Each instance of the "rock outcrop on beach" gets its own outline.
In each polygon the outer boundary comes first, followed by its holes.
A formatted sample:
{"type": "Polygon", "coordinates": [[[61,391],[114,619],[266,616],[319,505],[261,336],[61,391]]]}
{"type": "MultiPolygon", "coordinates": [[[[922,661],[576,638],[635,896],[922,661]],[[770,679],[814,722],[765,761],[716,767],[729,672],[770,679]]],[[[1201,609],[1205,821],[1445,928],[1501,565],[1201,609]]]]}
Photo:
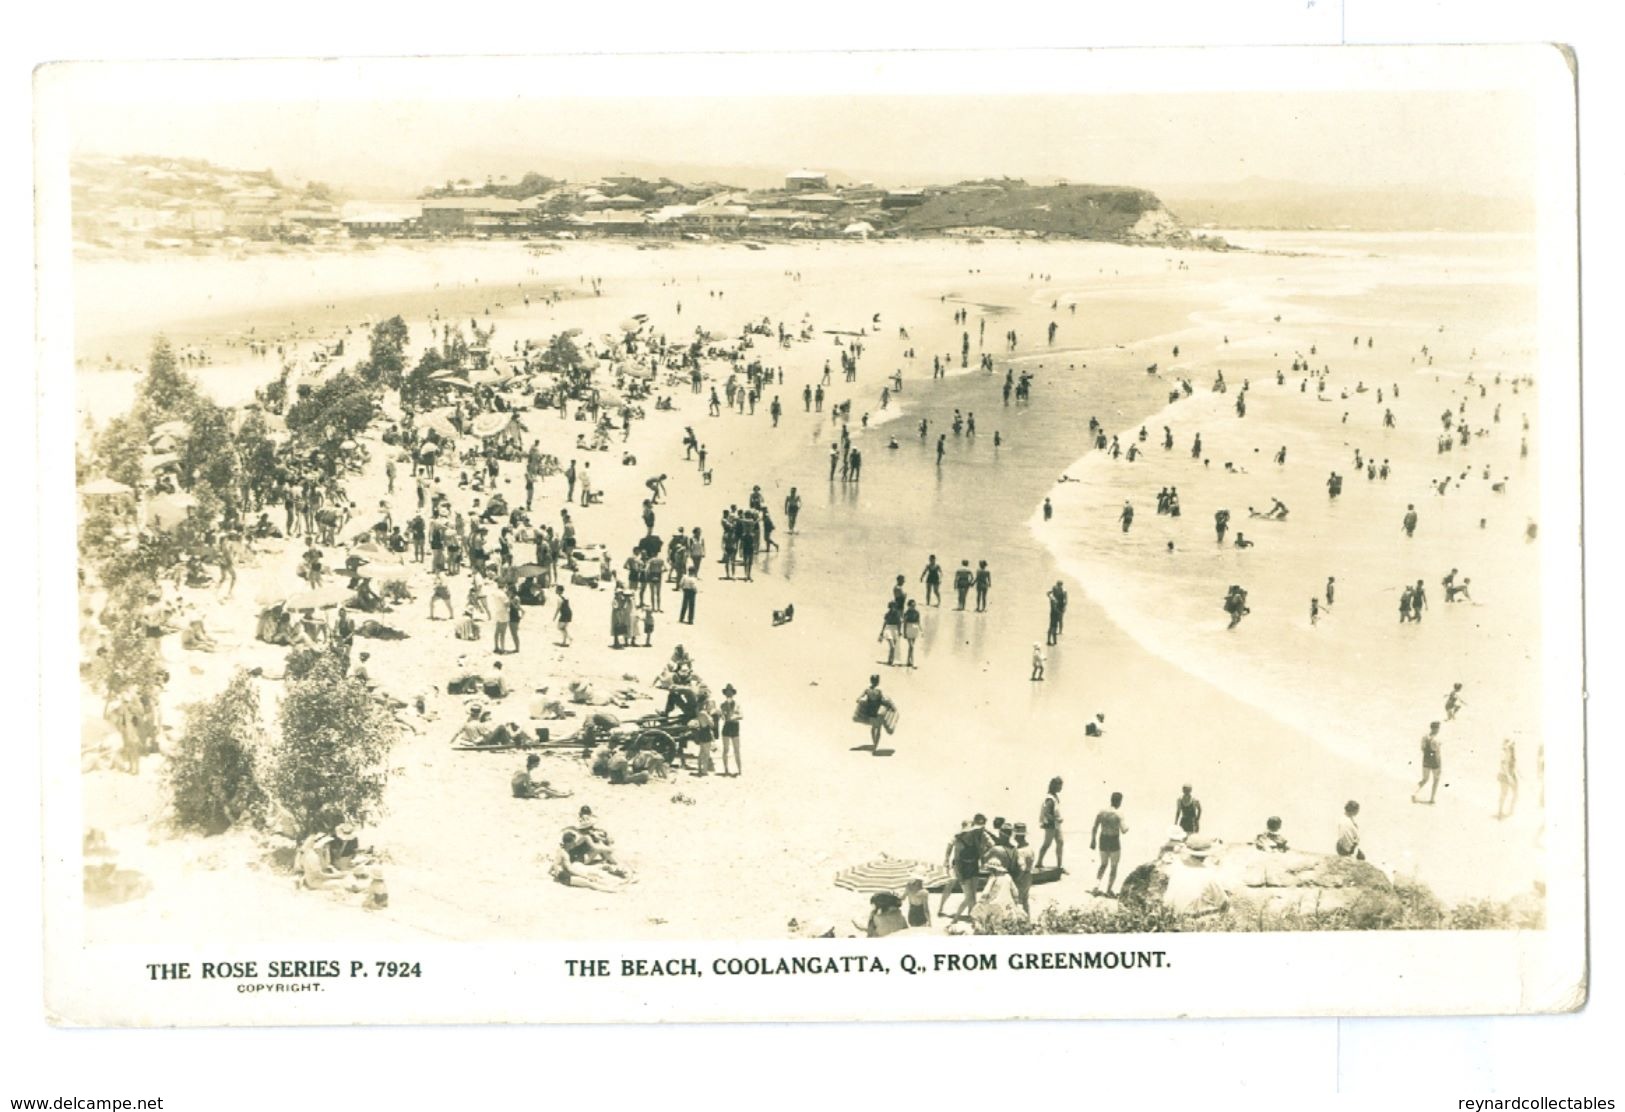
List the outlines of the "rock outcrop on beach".
{"type": "Polygon", "coordinates": [[[1100,240],[1129,243],[1155,243],[1223,247],[1223,241],[1191,235],[1151,191],[1129,187],[1063,184],[1050,186],[1035,186],[1011,179],[975,188],[959,187],[933,194],[902,218],[897,231],[918,234],[1008,234],[1100,240]]]}
{"type": "Polygon", "coordinates": [[[1350,858],[1297,851],[1264,852],[1247,843],[1228,845],[1216,842],[1202,858],[1182,849],[1163,851],[1156,860],[1135,868],[1123,881],[1121,898],[1126,906],[1147,907],[1160,904],[1182,915],[1197,916],[1216,913],[1312,916],[1359,910],[1379,914],[1388,903],[1398,902],[1394,885],[1382,871],[1367,862],[1350,858]]]}

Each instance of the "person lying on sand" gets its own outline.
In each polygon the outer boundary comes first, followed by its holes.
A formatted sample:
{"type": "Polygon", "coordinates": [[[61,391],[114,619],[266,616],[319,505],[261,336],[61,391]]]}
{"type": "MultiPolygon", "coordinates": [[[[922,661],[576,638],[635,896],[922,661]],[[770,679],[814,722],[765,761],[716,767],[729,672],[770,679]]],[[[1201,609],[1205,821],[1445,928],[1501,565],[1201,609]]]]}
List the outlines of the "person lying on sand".
{"type": "Polygon", "coordinates": [[[562,835],[560,845],[553,853],[549,862],[549,873],[556,882],[566,886],[587,888],[607,892],[617,892],[624,886],[622,881],[602,867],[577,858],[582,839],[576,831],[566,830],[562,835]]]}
{"type": "Polygon", "coordinates": [[[795,609],[793,604],[789,604],[782,609],[772,611],[772,623],[776,626],[787,624],[794,620],[795,609]]]}

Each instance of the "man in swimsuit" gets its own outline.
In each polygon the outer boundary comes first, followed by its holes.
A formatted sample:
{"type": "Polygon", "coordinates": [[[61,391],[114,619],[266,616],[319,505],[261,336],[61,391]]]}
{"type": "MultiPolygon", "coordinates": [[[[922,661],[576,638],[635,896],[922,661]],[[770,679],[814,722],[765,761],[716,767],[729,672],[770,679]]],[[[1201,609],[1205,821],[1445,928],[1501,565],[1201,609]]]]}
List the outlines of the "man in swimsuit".
{"type": "Polygon", "coordinates": [[[1425,803],[1430,805],[1435,803],[1442,766],[1441,747],[1442,740],[1439,735],[1440,723],[1435,721],[1430,723],[1429,732],[1421,740],[1422,758],[1422,776],[1411,798],[1413,803],[1425,803]],[[1422,788],[1431,782],[1430,797],[1425,801],[1418,798],[1422,788]]]}
{"type": "Polygon", "coordinates": [[[928,556],[928,562],[919,578],[925,583],[925,601],[928,606],[934,603],[940,607],[940,585],[942,577],[942,567],[937,563],[935,554],[928,556]]]}
{"type": "Polygon", "coordinates": [[[1107,897],[1115,897],[1114,887],[1121,854],[1120,838],[1127,828],[1118,809],[1122,805],[1123,797],[1122,792],[1113,792],[1110,798],[1110,807],[1098,813],[1091,832],[1091,849],[1099,848],[1100,864],[1097,873],[1097,883],[1101,878],[1106,877],[1106,887],[1104,893],[1107,897]]]}
{"type": "Polygon", "coordinates": [[[1187,783],[1182,786],[1182,794],[1176,801],[1175,822],[1188,836],[1199,832],[1202,809],[1200,802],[1192,796],[1192,784],[1187,783]]]}
{"type": "Polygon", "coordinates": [[[944,889],[938,912],[939,917],[944,916],[947,899],[957,890],[963,893],[962,901],[953,919],[967,918],[974,910],[981,864],[992,848],[993,842],[986,829],[987,817],[982,814],[976,814],[970,825],[954,836],[944,864],[952,873],[953,879],[944,889]]]}

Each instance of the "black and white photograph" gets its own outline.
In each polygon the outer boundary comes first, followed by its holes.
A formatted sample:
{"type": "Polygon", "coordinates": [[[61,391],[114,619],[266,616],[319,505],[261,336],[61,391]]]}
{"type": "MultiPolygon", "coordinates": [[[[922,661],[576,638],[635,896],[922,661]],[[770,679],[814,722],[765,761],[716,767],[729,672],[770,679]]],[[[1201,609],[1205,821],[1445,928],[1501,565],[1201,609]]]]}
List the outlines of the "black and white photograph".
{"type": "Polygon", "coordinates": [[[36,75],[42,348],[61,416],[47,452],[46,591],[46,1001],[56,1023],[104,1025],[639,1019],[635,994],[696,985],[671,1014],[696,1020],[1560,1012],[1587,999],[1574,83],[1558,46],[1041,53],[981,81],[975,56],[782,57],[60,63],[36,75]],[[1238,986],[1252,963],[1290,953],[1347,963],[1345,976],[1238,986]],[[454,987],[446,960],[516,972],[454,987]],[[1008,973],[967,993],[961,969],[1008,973]]]}

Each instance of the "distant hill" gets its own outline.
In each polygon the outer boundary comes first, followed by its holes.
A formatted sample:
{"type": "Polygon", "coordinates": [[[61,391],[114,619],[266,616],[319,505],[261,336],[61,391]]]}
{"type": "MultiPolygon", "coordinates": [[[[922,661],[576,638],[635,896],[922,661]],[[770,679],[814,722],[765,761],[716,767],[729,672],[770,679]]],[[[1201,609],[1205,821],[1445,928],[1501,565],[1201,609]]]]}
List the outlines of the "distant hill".
{"type": "Polygon", "coordinates": [[[1499,232],[1532,231],[1534,226],[1533,199],[1508,196],[1444,194],[1417,186],[1362,190],[1255,180],[1228,185],[1164,190],[1168,206],[1186,226],[1273,229],[1344,229],[1364,231],[1422,231],[1433,230],[1499,232]]]}
{"type": "Polygon", "coordinates": [[[1006,180],[962,183],[942,191],[928,191],[927,199],[900,218],[898,231],[924,233],[984,229],[1040,235],[1119,241],[1176,241],[1190,238],[1185,229],[1167,211],[1155,193],[1131,187],[1067,184],[1034,186],[1018,180],[1006,180]]]}

